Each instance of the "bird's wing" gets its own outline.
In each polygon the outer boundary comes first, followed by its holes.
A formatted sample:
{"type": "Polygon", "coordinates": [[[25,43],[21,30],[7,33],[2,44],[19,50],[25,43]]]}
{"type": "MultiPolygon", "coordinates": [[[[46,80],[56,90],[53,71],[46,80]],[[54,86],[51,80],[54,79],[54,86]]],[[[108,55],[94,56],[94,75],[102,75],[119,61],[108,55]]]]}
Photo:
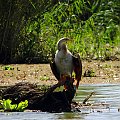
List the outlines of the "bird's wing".
{"type": "Polygon", "coordinates": [[[76,87],[78,88],[80,80],[81,80],[82,72],[82,64],[79,53],[76,58],[74,55],[73,58],[73,63],[75,75],[75,80],[77,80],[76,87]]]}
{"type": "Polygon", "coordinates": [[[60,80],[60,72],[59,72],[55,63],[55,61],[54,61],[50,63],[50,66],[52,71],[54,75],[57,79],[58,80],[60,80]]]}

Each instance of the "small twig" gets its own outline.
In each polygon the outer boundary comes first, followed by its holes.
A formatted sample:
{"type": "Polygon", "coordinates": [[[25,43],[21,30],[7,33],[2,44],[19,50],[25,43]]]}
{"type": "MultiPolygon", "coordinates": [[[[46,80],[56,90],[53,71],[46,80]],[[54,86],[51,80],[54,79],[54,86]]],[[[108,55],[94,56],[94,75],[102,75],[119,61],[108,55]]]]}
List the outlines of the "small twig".
{"type": "Polygon", "coordinates": [[[96,93],[94,92],[93,92],[85,98],[83,102],[83,104],[87,104],[86,103],[90,97],[94,94],[96,93]]]}

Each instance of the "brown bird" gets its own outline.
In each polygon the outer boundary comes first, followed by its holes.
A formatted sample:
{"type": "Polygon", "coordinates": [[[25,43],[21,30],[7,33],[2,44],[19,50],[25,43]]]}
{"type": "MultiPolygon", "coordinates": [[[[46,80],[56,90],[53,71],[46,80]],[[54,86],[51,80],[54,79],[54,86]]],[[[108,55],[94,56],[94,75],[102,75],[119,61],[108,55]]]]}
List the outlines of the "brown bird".
{"type": "Polygon", "coordinates": [[[58,41],[57,46],[58,50],[56,52],[55,57],[53,61],[53,62],[50,63],[50,67],[51,67],[53,73],[59,82],[63,83],[64,84],[67,78],[68,79],[72,81],[73,81],[73,86],[76,88],[78,88],[80,80],[81,80],[82,70],[82,64],[79,53],[77,56],[78,57],[73,56],[71,52],[68,49],[66,44],[64,44],[68,41],[70,41],[70,39],[68,38],[62,38],[58,41]],[[75,77],[74,79],[72,75],[73,71],[75,73],[75,77]]]}

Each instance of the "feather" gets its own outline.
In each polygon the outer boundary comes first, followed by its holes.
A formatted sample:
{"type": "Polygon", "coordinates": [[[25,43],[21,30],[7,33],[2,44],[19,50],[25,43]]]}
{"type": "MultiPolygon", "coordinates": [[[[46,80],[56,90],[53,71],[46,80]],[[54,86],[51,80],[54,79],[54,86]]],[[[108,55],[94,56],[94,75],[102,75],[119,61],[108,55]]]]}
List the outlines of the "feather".
{"type": "Polygon", "coordinates": [[[54,61],[50,63],[50,66],[52,71],[54,75],[57,79],[58,81],[60,78],[60,73],[57,68],[55,62],[56,61],[54,61]]]}
{"type": "Polygon", "coordinates": [[[78,57],[73,56],[71,52],[67,49],[67,46],[63,43],[68,40],[70,39],[67,38],[62,38],[58,41],[57,45],[58,49],[56,52],[54,61],[50,63],[50,66],[53,73],[59,82],[60,81],[61,81],[62,78],[64,82],[65,78],[63,77],[68,76],[69,76],[70,79],[68,80],[73,80],[72,76],[73,70],[75,74],[75,77],[73,85],[75,84],[76,88],[78,88],[80,80],[81,80],[82,72],[82,64],[79,53],[77,56],[78,57]]]}
{"type": "Polygon", "coordinates": [[[79,53],[76,58],[74,55],[73,58],[73,63],[75,75],[75,80],[77,81],[76,86],[78,88],[80,80],[81,80],[82,72],[82,64],[79,53]]]}

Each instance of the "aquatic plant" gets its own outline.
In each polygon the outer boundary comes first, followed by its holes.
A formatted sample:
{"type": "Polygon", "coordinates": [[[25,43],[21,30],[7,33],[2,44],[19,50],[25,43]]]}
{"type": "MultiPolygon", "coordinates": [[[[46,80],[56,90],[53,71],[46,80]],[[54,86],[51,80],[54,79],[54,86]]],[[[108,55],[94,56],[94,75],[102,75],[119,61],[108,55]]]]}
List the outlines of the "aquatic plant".
{"type": "Polygon", "coordinates": [[[5,111],[14,111],[23,112],[28,105],[28,101],[27,100],[23,101],[22,101],[18,104],[12,104],[12,100],[8,99],[6,100],[0,100],[0,109],[3,109],[5,111]]]}

